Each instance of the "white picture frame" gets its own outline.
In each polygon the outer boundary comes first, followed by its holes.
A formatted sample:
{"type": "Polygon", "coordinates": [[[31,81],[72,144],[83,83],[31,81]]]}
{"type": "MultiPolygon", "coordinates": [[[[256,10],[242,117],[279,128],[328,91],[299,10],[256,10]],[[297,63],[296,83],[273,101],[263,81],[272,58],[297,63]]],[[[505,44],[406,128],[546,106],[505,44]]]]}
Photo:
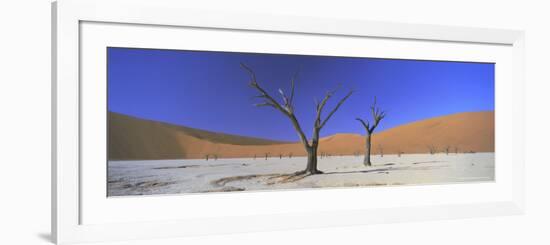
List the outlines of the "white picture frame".
{"type": "MultiPolygon", "coordinates": [[[[343,225],[365,224],[522,214],[524,209],[524,70],[524,32],[517,30],[507,30],[350,20],[343,20],[290,16],[272,16],[249,13],[230,13],[199,11],[186,9],[186,4],[175,1],[167,5],[148,0],[120,1],[62,0],[52,4],[52,65],[52,148],[52,237],[57,244],[81,242],[161,238],[193,235],[321,227],[343,225]],[[297,208],[291,212],[278,212],[274,206],[257,213],[239,213],[229,216],[221,214],[209,215],[179,216],[175,219],[152,219],[156,215],[163,214],[152,212],[138,220],[126,219],[122,216],[110,220],[105,217],[86,222],[84,210],[91,206],[98,206],[92,216],[101,217],[102,206],[83,191],[83,177],[90,172],[82,164],[82,96],[86,87],[81,85],[83,35],[82,26],[86,23],[100,23],[219,30],[307,35],[320,37],[373,38],[392,40],[415,40],[454,44],[465,44],[506,46],[510,53],[506,73],[508,81],[505,86],[497,87],[497,111],[496,124],[506,125],[508,134],[507,145],[499,149],[515,149],[506,153],[506,159],[497,157],[497,161],[509,161],[508,175],[501,179],[497,178],[497,186],[479,184],[463,185],[456,187],[466,192],[482,189],[489,192],[496,186],[501,194],[491,199],[452,200],[445,203],[410,202],[386,207],[346,208],[337,206],[332,209],[320,209],[307,212],[297,208]],[[499,107],[498,102],[513,99],[514,103],[499,107]]],[[[303,192],[294,191],[285,193],[272,192],[245,194],[215,194],[202,198],[204,202],[230,201],[232,195],[253,200],[284,200],[303,196],[303,192]]],[[[356,190],[334,189],[321,192],[317,190],[309,193],[322,193],[325,197],[307,196],[311,198],[345,198],[356,190]]],[[[446,187],[400,187],[412,192],[430,194],[450,192],[446,187]]],[[[151,205],[159,205],[174,200],[166,198],[146,198],[151,205]]],[[[380,195],[390,196],[396,190],[382,190],[380,195]]],[[[135,200],[124,199],[124,205],[138,204],[135,200]]],[[[105,216],[115,217],[113,210],[105,216]]],[[[476,59],[473,55],[462,59],[476,59]]],[[[128,216],[133,214],[120,211],[128,216]]]]}

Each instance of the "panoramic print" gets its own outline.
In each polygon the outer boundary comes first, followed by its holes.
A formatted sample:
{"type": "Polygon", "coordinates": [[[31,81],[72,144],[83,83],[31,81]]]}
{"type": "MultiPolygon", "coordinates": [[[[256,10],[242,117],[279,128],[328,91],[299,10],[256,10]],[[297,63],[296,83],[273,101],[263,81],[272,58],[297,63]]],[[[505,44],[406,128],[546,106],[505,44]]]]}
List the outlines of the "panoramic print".
{"type": "Polygon", "coordinates": [[[107,51],[108,113],[107,117],[108,155],[107,160],[108,196],[123,196],[272,190],[347,187],[372,187],[494,181],[495,172],[494,91],[494,63],[486,63],[278,54],[147,49],[108,47],[107,51]]]}

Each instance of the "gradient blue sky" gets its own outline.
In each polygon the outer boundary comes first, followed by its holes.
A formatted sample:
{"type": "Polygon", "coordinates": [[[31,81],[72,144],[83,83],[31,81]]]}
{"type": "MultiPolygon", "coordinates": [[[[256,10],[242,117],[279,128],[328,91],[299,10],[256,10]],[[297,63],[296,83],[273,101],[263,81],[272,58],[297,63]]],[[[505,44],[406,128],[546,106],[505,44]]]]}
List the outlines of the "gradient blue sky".
{"type": "Polygon", "coordinates": [[[255,107],[257,92],[248,86],[249,76],[239,65],[241,61],[256,71],[259,83],[279,100],[278,88],[289,91],[290,80],[295,71],[300,70],[296,86],[295,107],[297,116],[306,134],[310,136],[315,115],[314,98],[322,99],[327,90],[341,87],[326,107],[325,115],[350,88],[356,91],[336,113],[321,131],[321,137],[337,133],[365,133],[363,127],[356,121],[355,117],[370,118],[369,106],[377,95],[379,107],[387,111],[387,116],[381,123],[377,132],[406,123],[428,118],[461,112],[494,110],[494,64],[435,61],[398,60],[386,59],[266,54],[116,48],[108,48],[108,110],[133,116],[218,132],[288,141],[298,141],[297,135],[288,119],[279,112],[269,107],[255,107]]]}

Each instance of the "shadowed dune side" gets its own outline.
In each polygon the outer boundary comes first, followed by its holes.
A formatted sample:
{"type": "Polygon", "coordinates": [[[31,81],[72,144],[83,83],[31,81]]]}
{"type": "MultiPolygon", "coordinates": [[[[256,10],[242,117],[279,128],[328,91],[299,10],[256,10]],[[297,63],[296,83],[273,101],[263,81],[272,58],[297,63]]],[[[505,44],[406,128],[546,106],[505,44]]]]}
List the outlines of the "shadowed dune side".
{"type": "MultiPolygon", "coordinates": [[[[141,119],[111,112],[109,116],[109,160],[141,160],[194,158],[217,157],[222,158],[251,157],[264,158],[266,154],[271,157],[305,156],[305,151],[300,143],[291,143],[212,132],[141,119]]],[[[399,151],[405,153],[429,153],[429,146],[435,147],[438,152],[442,152],[448,146],[453,153],[457,147],[460,152],[494,152],[494,112],[467,112],[438,117],[415,122],[400,126],[378,133],[373,136],[372,154],[378,154],[381,145],[385,154],[394,154],[399,151]]],[[[344,155],[363,154],[365,145],[364,136],[356,134],[338,134],[320,139],[319,154],[335,155],[344,155]]]]}
{"type": "Polygon", "coordinates": [[[161,159],[202,158],[207,154],[215,154],[226,145],[230,146],[235,144],[245,146],[261,146],[287,143],[288,142],[277,141],[227,134],[213,132],[144,119],[138,118],[117,113],[109,112],[108,117],[108,152],[110,160],[138,160],[161,159]]]}

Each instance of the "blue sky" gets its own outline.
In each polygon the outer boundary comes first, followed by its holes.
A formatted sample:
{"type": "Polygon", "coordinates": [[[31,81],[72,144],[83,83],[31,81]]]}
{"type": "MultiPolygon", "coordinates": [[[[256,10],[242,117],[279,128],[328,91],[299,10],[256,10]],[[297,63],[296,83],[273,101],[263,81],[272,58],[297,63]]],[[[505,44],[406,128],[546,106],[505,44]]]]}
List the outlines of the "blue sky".
{"type": "Polygon", "coordinates": [[[462,112],[494,110],[494,64],[439,61],[430,61],[314,56],[217,52],[145,49],[108,48],[108,110],[133,116],[213,131],[256,137],[290,141],[299,140],[290,122],[284,115],[270,107],[254,107],[259,101],[253,98],[258,93],[248,85],[249,75],[238,65],[241,61],[256,72],[259,83],[279,100],[278,88],[289,91],[291,78],[296,71],[300,70],[296,84],[295,101],[296,114],[306,134],[310,136],[315,115],[314,98],[322,99],[326,91],[340,87],[335,95],[326,106],[325,114],[351,89],[356,90],[321,131],[321,137],[338,133],[365,133],[363,127],[356,121],[355,117],[370,118],[369,108],[375,95],[378,99],[378,104],[388,115],[381,123],[377,132],[406,123],[428,118],[462,112]]]}

